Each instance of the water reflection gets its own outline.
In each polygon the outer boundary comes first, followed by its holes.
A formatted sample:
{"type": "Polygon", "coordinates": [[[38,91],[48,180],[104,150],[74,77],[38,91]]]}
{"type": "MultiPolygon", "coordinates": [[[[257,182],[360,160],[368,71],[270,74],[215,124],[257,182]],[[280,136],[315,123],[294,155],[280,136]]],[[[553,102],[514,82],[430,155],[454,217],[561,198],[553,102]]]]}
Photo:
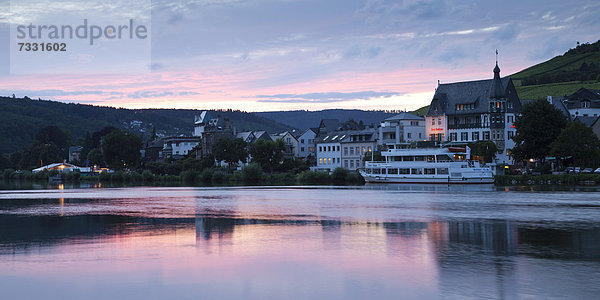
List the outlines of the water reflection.
{"type": "Polygon", "coordinates": [[[85,298],[95,294],[98,298],[122,298],[125,294],[137,298],[291,298],[422,298],[594,298],[600,291],[600,287],[596,280],[600,275],[600,226],[597,203],[562,199],[563,194],[526,201],[511,194],[512,203],[502,202],[496,195],[488,196],[495,202],[471,199],[480,191],[465,191],[462,197],[452,198],[455,192],[432,191],[428,194],[409,195],[422,198],[409,200],[401,191],[351,190],[333,192],[348,195],[341,200],[330,200],[331,190],[302,189],[291,194],[285,189],[182,190],[162,189],[152,190],[152,197],[133,189],[111,191],[119,197],[80,198],[66,193],[44,199],[25,199],[14,197],[0,200],[0,285],[6,298],[85,298]],[[481,218],[476,216],[494,213],[508,216],[504,218],[481,218]],[[554,215],[560,215],[559,222],[542,222],[554,215]],[[397,221],[399,215],[413,215],[406,221],[397,221]],[[519,207],[526,207],[528,212],[514,213],[519,207]],[[36,282],[36,289],[25,288],[31,282],[36,282]],[[573,218],[569,210],[580,213],[579,218],[573,218]]]}

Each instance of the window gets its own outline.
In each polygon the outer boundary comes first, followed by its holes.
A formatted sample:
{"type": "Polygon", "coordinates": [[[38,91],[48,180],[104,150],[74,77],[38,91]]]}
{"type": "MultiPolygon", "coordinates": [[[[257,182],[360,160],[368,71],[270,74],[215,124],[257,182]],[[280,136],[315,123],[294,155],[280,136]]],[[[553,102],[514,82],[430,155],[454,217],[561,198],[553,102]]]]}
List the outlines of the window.
{"type": "Polygon", "coordinates": [[[453,132],[454,133],[450,133],[450,140],[453,141],[457,141],[457,133],[453,132]]]}
{"type": "Polygon", "coordinates": [[[432,124],[430,125],[435,125],[435,119],[432,118],[432,124]]]}
{"type": "Polygon", "coordinates": [[[319,158],[319,164],[323,164],[323,158],[319,158]]]}
{"type": "Polygon", "coordinates": [[[412,168],[411,170],[411,174],[416,175],[422,175],[423,173],[423,169],[419,168],[412,168]]]}
{"type": "Polygon", "coordinates": [[[366,152],[366,147],[363,146],[362,148],[362,152],[366,152]]]}
{"type": "Polygon", "coordinates": [[[331,146],[327,146],[327,150],[328,152],[332,151],[331,148],[331,146]]]}
{"type": "Polygon", "coordinates": [[[354,147],[350,147],[349,150],[350,148],[350,155],[354,155],[354,147]]]}
{"type": "Polygon", "coordinates": [[[368,152],[372,152],[372,148],[370,145],[368,148],[368,152]]]}
{"type": "Polygon", "coordinates": [[[435,168],[425,168],[424,170],[424,174],[431,175],[435,174],[435,168]]]}
{"type": "Polygon", "coordinates": [[[338,153],[340,150],[340,146],[338,144],[337,149],[338,153]]]}
{"type": "Polygon", "coordinates": [[[582,108],[590,108],[590,102],[589,100],[586,100],[582,101],[582,108]]]}
{"type": "Polygon", "coordinates": [[[373,169],[373,174],[381,174],[381,169],[373,169]]]}
{"type": "Polygon", "coordinates": [[[304,152],[305,150],[304,146],[303,148],[302,146],[300,151],[304,152]]]}
{"type": "Polygon", "coordinates": [[[328,164],[331,164],[332,163],[332,159],[330,158],[328,158],[328,164]]]}
{"type": "Polygon", "coordinates": [[[409,139],[413,138],[411,136],[411,133],[407,133],[407,138],[409,139]]]}
{"type": "Polygon", "coordinates": [[[338,156],[337,161],[337,163],[340,164],[340,158],[338,156]]]}
{"type": "Polygon", "coordinates": [[[509,139],[511,139],[514,135],[514,131],[509,131],[507,132],[508,138],[509,139]]]}
{"type": "Polygon", "coordinates": [[[399,174],[410,174],[410,169],[406,168],[403,168],[399,169],[399,174]]]}
{"type": "Polygon", "coordinates": [[[483,140],[490,140],[490,132],[489,132],[485,131],[487,132],[483,132],[483,140]]]}
{"type": "Polygon", "coordinates": [[[398,174],[398,169],[394,168],[395,169],[388,169],[388,174],[398,174]]]}
{"type": "Polygon", "coordinates": [[[355,164],[358,169],[360,166],[360,160],[355,160],[355,164]]]}
{"type": "Polygon", "coordinates": [[[350,168],[354,168],[354,160],[350,160],[350,168]]]}
{"type": "Polygon", "coordinates": [[[429,134],[429,140],[431,141],[435,141],[435,134],[429,134]]]}
{"type": "Polygon", "coordinates": [[[419,133],[419,139],[423,138],[422,137],[422,133],[419,133]]]}
{"type": "Polygon", "coordinates": [[[419,126],[419,121],[411,121],[411,126],[419,126]]]}
{"type": "Polygon", "coordinates": [[[472,132],[472,140],[474,141],[478,141],[479,139],[479,132],[472,132]]]}
{"type": "Polygon", "coordinates": [[[441,118],[438,118],[438,125],[441,125],[441,118]]]}
{"type": "Polygon", "coordinates": [[[468,139],[468,132],[461,132],[461,141],[467,141],[468,139]]]}
{"type": "Polygon", "coordinates": [[[448,168],[438,168],[437,170],[437,174],[441,175],[445,175],[449,174],[449,172],[448,168]]]}
{"type": "Polygon", "coordinates": [[[356,147],[356,151],[355,154],[358,155],[360,154],[360,147],[356,147]]]}
{"type": "Polygon", "coordinates": [[[305,142],[305,140],[303,139],[301,139],[301,143],[304,144],[305,142]]]}
{"type": "Polygon", "coordinates": [[[344,147],[344,155],[348,155],[348,147],[344,147]]]}

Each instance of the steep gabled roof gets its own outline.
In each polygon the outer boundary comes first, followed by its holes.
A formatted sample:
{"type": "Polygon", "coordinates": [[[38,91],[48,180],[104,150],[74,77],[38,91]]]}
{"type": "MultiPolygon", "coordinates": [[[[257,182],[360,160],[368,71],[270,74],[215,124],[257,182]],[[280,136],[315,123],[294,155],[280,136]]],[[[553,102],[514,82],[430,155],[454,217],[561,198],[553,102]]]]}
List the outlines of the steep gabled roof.
{"type": "Polygon", "coordinates": [[[579,116],[575,118],[575,121],[578,121],[584,124],[588,127],[590,127],[596,122],[599,117],[597,116],[579,116]]]}
{"type": "MultiPolygon", "coordinates": [[[[446,84],[440,84],[437,88],[427,113],[428,116],[446,114],[467,113],[471,114],[476,113],[484,113],[488,112],[488,105],[490,98],[490,90],[494,79],[461,82],[446,84]],[[474,104],[473,109],[458,111],[456,109],[456,104],[474,104]]],[[[514,88],[509,77],[500,79],[505,95],[511,100],[518,100],[516,93],[508,90],[514,88]],[[516,95],[511,97],[512,93],[516,95]]],[[[520,108],[520,102],[516,108],[520,108]]]]}

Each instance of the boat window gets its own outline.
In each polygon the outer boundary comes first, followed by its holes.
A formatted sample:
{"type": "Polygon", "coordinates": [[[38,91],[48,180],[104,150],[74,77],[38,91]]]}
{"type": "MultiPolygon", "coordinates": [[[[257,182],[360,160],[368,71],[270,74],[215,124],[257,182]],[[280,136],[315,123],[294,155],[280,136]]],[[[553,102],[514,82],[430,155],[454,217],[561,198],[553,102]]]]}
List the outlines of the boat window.
{"type": "Polygon", "coordinates": [[[415,161],[425,161],[426,157],[424,156],[415,156],[415,161]]]}
{"type": "Polygon", "coordinates": [[[386,169],[384,168],[382,169],[381,170],[381,174],[386,174],[386,169]]]}
{"type": "Polygon", "coordinates": [[[423,173],[423,169],[419,168],[412,168],[411,170],[411,174],[420,175],[424,174],[423,173]]]}
{"type": "Polygon", "coordinates": [[[425,168],[424,170],[424,174],[433,175],[435,174],[435,168],[425,168]]]}
{"type": "Polygon", "coordinates": [[[428,155],[427,158],[427,162],[435,162],[435,156],[433,155],[428,155]]]}
{"type": "Polygon", "coordinates": [[[373,169],[373,174],[381,174],[381,169],[373,169]]]}
{"type": "Polygon", "coordinates": [[[414,161],[414,157],[412,156],[405,156],[401,158],[403,159],[401,160],[406,161],[414,161]]]}
{"type": "Polygon", "coordinates": [[[438,168],[437,170],[437,174],[444,175],[450,174],[449,173],[449,172],[448,168],[438,168]]]}
{"type": "Polygon", "coordinates": [[[444,155],[437,155],[437,161],[440,162],[451,162],[452,160],[452,158],[446,154],[442,154],[444,155]]]}
{"type": "Polygon", "coordinates": [[[410,169],[406,168],[403,168],[399,169],[399,174],[410,174],[410,169]]]}
{"type": "Polygon", "coordinates": [[[462,175],[462,173],[458,172],[452,172],[451,175],[453,177],[461,177],[462,175]]]}
{"type": "Polygon", "coordinates": [[[368,174],[372,174],[372,169],[368,168],[364,170],[366,171],[365,172],[368,174]]]}
{"type": "Polygon", "coordinates": [[[394,168],[392,169],[388,169],[388,174],[398,174],[398,169],[394,168]]]}

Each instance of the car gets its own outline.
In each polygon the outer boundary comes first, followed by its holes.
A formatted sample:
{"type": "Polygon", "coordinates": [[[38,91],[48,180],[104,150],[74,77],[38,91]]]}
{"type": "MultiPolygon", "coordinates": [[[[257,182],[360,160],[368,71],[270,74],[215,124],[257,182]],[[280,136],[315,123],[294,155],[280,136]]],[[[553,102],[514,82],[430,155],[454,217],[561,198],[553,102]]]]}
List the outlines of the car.
{"type": "Polygon", "coordinates": [[[580,172],[583,173],[591,173],[595,170],[594,169],[590,168],[585,168],[585,169],[580,172]]]}
{"type": "Polygon", "coordinates": [[[581,172],[581,168],[579,167],[575,167],[574,169],[574,173],[580,173],[581,172]]]}
{"type": "Polygon", "coordinates": [[[594,172],[594,173],[599,174],[600,174],[600,168],[597,168],[594,172]]]}

